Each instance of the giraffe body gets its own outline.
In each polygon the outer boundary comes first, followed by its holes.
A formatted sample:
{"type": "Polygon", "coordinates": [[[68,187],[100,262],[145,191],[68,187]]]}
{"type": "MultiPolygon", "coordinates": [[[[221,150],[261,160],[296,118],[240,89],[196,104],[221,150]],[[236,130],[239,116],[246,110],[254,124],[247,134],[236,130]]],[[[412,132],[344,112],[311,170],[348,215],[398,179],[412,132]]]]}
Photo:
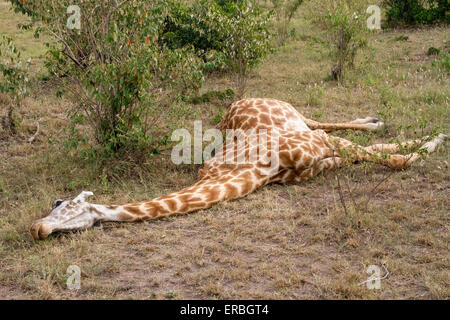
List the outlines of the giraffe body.
{"type": "Polygon", "coordinates": [[[293,106],[288,103],[272,99],[267,99],[254,98],[250,99],[243,99],[232,104],[223,119],[216,127],[221,130],[230,129],[236,130],[261,129],[278,129],[286,131],[312,131],[305,122],[306,118],[299,113],[293,106]]]}
{"type": "MultiPolygon", "coordinates": [[[[49,215],[33,223],[29,231],[35,239],[45,239],[54,231],[68,231],[88,228],[98,221],[125,221],[132,222],[153,219],[191,212],[207,208],[222,201],[240,198],[268,184],[276,182],[280,183],[297,182],[306,180],[325,170],[334,169],[344,165],[344,153],[354,162],[361,161],[372,161],[397,169],[405,169],[414,161],[419,158],[419,152],[414,152],[408,155],[396,155],[382,156],[380,152],[398,152],[401,147],[412,147],[424,143],[426,139],[405,142],[402,146],[395,144],[379,144],[367,147],[361,147],[341,138],[329,135],[325,132],[342,129],[367,130],[374,130],[384,125],[378,119],[370,117],[339,124],[317,122],[306,118],[288,103],[272,99],[243,99],[232,104],[217,128],[223,132],[231,129],[242,132],[243,143],[230,146],[225,142],[220,151],[199,170],[199,180],[194,184],[179,191],[147,201],[121,205],[103,205],[87,203],[86,198],[93,193],[84,191],[73,200],[56,202],[49,215]],[[244,159],[244,161],[225,162],[227,155],[231,155],[231,159],[244,159]],[[267,158],[253,157],[258,153],[266,154],[267,158]],[[266,159],[276,159],[269,164],[266,159]],[[266,138],[266,144],[258,143],[266,138]]],[[[447,137],[442,134],[420,147],[432,153],[447,137]]]]}

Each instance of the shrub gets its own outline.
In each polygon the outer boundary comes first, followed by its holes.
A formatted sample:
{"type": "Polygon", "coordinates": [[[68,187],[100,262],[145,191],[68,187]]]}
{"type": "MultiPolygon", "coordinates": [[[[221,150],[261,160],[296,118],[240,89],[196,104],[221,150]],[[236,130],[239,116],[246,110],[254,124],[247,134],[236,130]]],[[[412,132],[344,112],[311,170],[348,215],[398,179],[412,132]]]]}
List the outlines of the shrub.
{"type": "Polygon", "coordinates": [[[70,145],[76,147],[81,143],[85,145],[92,140],[89,135],[82,135],[77,129],[77,124],[84,123],[89,124],[93,130],[95,141],[101,146],[100,150],[103,155],[120,155],[126,153],[135,153],[140,155],[157,150],[166,142],[169,133],[185,113],[176,102],[184,95],[197,91],[201,84],[202,77],[197,58],[189,46],[173,50],[164,45],[159,45],[158,37],[165,18],[165,1],[104,1],[100,2],[88,1],[79,4],[81,11],[81,29],[69,29],[66,25],[67,15],[63,15],[72,1],[61,0],[57,1],[39,0],[31,3],[12,0],[16,8],[43,22],[39,30],[48,32],[57,40],[49,52],[49,61],[53,63],[53,69],[65,64],[69,80],[66,89],[75,103],[70,115],[72,120],[71,131],[72,140],[70,145]]]}
{"type": "Polygon", "coordinates": [[[243,92],[248,74],[262,59],[269,50],[269,33],[267,29],[268,15],[263,13],[257,5],[247,0],[232,1],[196,0],[189,8],[173,1],[85,1],[78,4],[81,10],[81,29],[67,28],[68,17],[67,10],[72,0],[40,0],[32,1],[10,0],[15,10],[28,15],[36,22],[40,22],[36,32],[36,37],[42,32],[50,33],[56,41],[49,45],[46,64],[51,74],[68,77],[66,91],[71,93],[75,105],[70,114],[72,121],[70,146],[78,147],[80,140],[84,146],[93,139],[88,135],[82,135],[77,129],[80,123],[89,124],[93,129],[94,137],[104,153],[114,155],[132,151],[157,151],[167,140],[167,133],[185,113],[177,102],[182,97],[196,92],[201,84],[204,71],[223,68],[236,75],[239,92],[243,92]]]}
{"type": "Polygon", "coordinates": [[[446,22],[450,22],[450,4],[448,0],[384,0],[383,4],[386,9],[386,17],[388,25],[392,26],[403,25],[408,25],[429,24],[441,21],[446,22]]]}
{"type": "Polygon", "coordinates": [[[283,45],[286,41],[290,35],[295,35],[295,29],[290,30],[290,23],[295,13],[303,2],[303,0],[271,0],[275,12],[275,16],[277,23],[277,30],[279,42],[279,45],[283,45]]]}
{"type": "Polygon", "coordinates": [[[365,12],[366,8],[364,1],[354,0],[326,0],[319,2],[315,2],[313,8],[314,12],[311,15],[312,21],[323,29],[325,33],[324,35],[331,44],[331,55],[333,62],[331,73],[334,80],[339,80],[343,79],[346,70],[353,67],[356,54],[359,50],[367,45],[366,36],[367,32],[365,12]]]}
{"type": "Polygon", "coordinates": [[[181,48],[191,44],[195,49],[198,56],[202,58],[204,62],[202,70],[207,71],[225,71],[232,72],[236,77],[237,96],[241,96],[245,90],[245,86],[249,73],[266,55],[271,50],[270,43],[271,34],[268,29],[268,24],[270,17],[270,13],[266,13],[254,2],[246,0],[235,1],[229,0],[197,0],[189,7],[184,7],[181,3],[171,1],[167,4],[170,12],[166,18],[160,39],[171,48],[181,48]]]}
{"type": "Polygon", "coordinates": [[[21,54],[13,42],[11,38],[4,36],[0,39],[0,92],[5,93],[10,97],[11,103],[7,111],[7,115],[1,119],[3,128],[12,134],[16,134],[16,128],[19,122],[15,112],[16,108],[19,107],[22,101],[28,94],[29,70],[31,59],[25,61],[21,59],[21,54]]]}
{"type": "MultiPolygon", "coordinates": [[[[33,1],[13,0],[9,0],[15,11],[27,15],[32,19],[32,24],[36,25],[35,32],[35,36],[37,39],[42,31],[51,34],[57,42],[45,43],[50,50],[47,54],[47,59],[46,64],[52,64],[51,72],[62,73],[59,69],[65,70],[75,64],[77,68],[86,68],[92,63],[90,59],[94,44],[89,41],[89,34],[93,33],[93,28],[100,25],[103,17],[98,16],[97,12],[104,9],[104,5],[100,8],[96,8],[96,12],[89,16],[89,22],[93,22],[92,27],[83,27],[79,29],[72,29],[67,27],[68,17],[67,10],[69,6],[73,5],[73,1],[67,0],[39,0],[33,1]]],[[[79,3],[82,12],[88,12],[87,9],[92,10],[96,7],[90,1],[79,3]]],[[[81,14],[81,25],[86,26],[86,15],[81,14]]],[[[112,6],[112,1],[107,5],[112,6]]]]}
{"type": "Polygon", "coordinates": [[[202,0],[196,1],[189,7],[178,1],[170,0],[167,4],[168,13],[164,21],[163,28],[161,29],[160,40],[170,48],[173,49],[181,48],[188,45],[192,45],[203,56],[210,50],[220,50],[223,39],[223,35],[218,26],[212,25],[212,21],[209,17],[208,12],[209,9],[216,9],[212,5],[210,1],[202,0]]]}
{"type": "Polygon", "coordinates": [[[397,37],[393,39],[396,41],[408,41],[409,39],[409,37],[404,35],[399,35],[401,36],[397,36],[397,37]]]}
{"type": "Polygon", "coordinates": [[[174,0],[170,0],[166,3],[168,12],[165,19],[159,38],[160,42],[172,49],[178,49],[187,46],[192,46],[197,54],[203,61],[202,70],[206,72],[225,71],[228,67],[226,58],[222,51],[223,43],[226,37],[220,26],[216,24],[213,16],[220,9],[219,5],[212,1],[206,0],[198,0],[193,2],[191,6],[187,6],[180,2],[174,0]]]}
{"type": "Polygon", "coordinates": [[[439,55],[441,51],[440,49],[433,47],[429,47],[429,49],[427,51],[427,55],[439,55]]]}
{"type": "Polygon", "coordinates": [[[271,51],[270,40],[271,35],[268,29],[268,22],[270,18],[270,14],[264,14],[260,8],[250,2],[244,1],[235,3],[230,1],[228,9],[231,15],[226,17],[219,14],[216,18],[218,24],[223,26],[223,32],[228,35],[223,43],[223,50],[231,68],[231,70],[235,76],[235,82],[237,91],[236,94],[239,98],[243,96],[246,90],[247,81],[250,71],[271,51]]]}

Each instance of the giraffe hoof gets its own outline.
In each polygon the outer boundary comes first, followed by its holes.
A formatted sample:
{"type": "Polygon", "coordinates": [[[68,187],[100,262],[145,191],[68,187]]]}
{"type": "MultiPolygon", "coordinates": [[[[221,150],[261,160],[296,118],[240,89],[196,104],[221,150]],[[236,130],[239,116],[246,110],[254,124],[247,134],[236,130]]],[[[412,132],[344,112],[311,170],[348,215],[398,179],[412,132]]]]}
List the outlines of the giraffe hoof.
{"type": "Polygon", "coordinates": [[[377,123],[381,120],[377,119],[379,118],[367,116],[366,118],[360,119],[355,120],[355,123],[361,123],[365,124],[372,123],[377,123]]]}
{"type": "Polygon", "coordinates": [[[435,151],[437,147],[445,142],[448,138],[449,137],[445,134],[440,133],[437,137],[436,136],[433,140],[429,141],[422,146],[421,149],[425,150],[429,153],[431,153],[435,151]]]}
{"type": "Polygon", "coordinates": [[[373,124],[382,123],[378,118],[374,117],[367,116],[369,117],[361,118],[357,119],[351,122],[351,123],[360,124],[373,124]]]}
{"type": "Polygon", "coordinates": [[[368,123],[366,125],[368,130],[373,131],[379,130],[380,129],[384,127],[384,122],[380,121],[376,121],[378,122],[368,123]]]}

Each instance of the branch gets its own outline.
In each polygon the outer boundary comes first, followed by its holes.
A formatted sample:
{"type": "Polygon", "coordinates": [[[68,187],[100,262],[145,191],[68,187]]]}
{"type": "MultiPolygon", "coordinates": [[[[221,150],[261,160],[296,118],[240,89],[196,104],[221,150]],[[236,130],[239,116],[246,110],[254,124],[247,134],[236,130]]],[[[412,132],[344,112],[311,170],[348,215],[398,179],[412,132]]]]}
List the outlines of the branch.
{"type": "MultiPolygon", "coordinates": [[[[346,215],[348,215],[347,207],[346,206],[342,192],[341,185],[340,186],[340,181],[338,173],[336,173],[337,182],[338,186],[338,191],[340,198],[340,200],[342,204],[346,215]]],[[[334,165],[337,166],[335,156],[335,148],[333,148],[333,157],[334,165]]]]}
{"type": "Polygon", "coordinates": [[[36,121],[36,126],[37,126],[36,131],[28,140],[27,139],[28,143],[32,144],[34,141],[39,132],[40,127],[39,122],[43,119],[41,118],[37,120],[36,121]]]}

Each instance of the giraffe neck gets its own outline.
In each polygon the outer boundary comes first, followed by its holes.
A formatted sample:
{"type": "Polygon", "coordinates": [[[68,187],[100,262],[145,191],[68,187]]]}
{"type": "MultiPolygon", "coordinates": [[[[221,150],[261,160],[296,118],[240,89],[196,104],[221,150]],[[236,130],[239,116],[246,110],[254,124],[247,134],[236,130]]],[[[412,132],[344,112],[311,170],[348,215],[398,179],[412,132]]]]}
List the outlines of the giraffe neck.
{"type": "Polygon", "coordinates": [[[92,210],[100,217],[99,220],[106,221],[138,221],[161,218],[190,212],[207,208],[221,201],[235,199],[244,196],[267,183],[267,179],[263,179],[255,180],[251,173],[247,171],[247,174],[240,174],[231,178],[225,176],[214,179],[204,179],[191,186],[176,192],[147,201],[138,202],[115,206],[113,205],[106,205],[92,204],[92,210]]]}

